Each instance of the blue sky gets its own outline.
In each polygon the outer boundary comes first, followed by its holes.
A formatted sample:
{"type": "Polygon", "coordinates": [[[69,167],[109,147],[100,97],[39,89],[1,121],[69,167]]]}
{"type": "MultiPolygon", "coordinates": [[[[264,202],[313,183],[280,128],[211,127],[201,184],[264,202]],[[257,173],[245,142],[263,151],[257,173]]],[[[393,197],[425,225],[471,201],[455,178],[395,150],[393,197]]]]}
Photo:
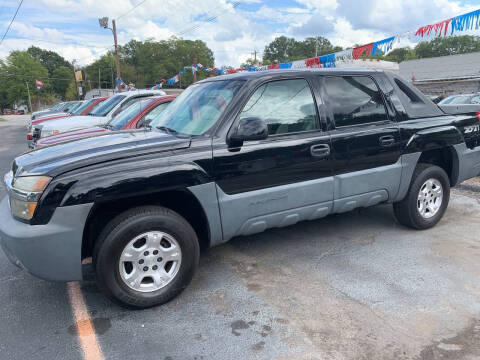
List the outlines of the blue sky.
{"type": "MultiPolygon", "coordinates": [[[[6,39],[0,47],[0,58],[5,58],[11,50],[28,48],[31,44],[58,52],[69,60],[76,59],[83,64],[90,62],[105,52],[112,44],[111,32],[99,27],[97,17],[118,18],[119,43],[123,44],[133,38],[143,40],[149,38],[164,39],[181,33],[183,38],[204,40],[214,52],[217,66],[224,65],[237,66],[251,55],[252,50],[263,51],[265,45],[277,36],[284,35],[301,39],[310,36],[325,36],[334,44],[347,47],[356,43],[363,44],[407,31],[479,8],[479,1],[465,0],[461,1],[447,0],[292,0],[265,1],[259,0],[240,0],[237,7],[234,1],[218,0],[147,0],[127,15],[121,16],[143,0],[25,0],[6,39]],[[204,21],[214,16],[218,16],[213,22],[204,21]]],[[[0,0],[0,34],[4,32],[18,4],[18,0],[0,0]]]]}

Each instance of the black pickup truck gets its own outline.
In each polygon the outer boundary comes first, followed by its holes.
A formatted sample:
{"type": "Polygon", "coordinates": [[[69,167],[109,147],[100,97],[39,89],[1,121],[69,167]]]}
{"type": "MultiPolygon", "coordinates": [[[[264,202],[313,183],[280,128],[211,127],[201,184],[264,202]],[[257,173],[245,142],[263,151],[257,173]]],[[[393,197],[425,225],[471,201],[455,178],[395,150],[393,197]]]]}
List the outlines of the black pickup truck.
{"type": "Polygon", "coordinates": [[[237,74],[207,79],[191,86],[151,123],[151,129],[115,132],[31,151],[16,158],[5,180],[9,196],[0,203],[0,236],[3,249],[13,263],[44,279],[60,281],[82,280],[82,259],[92,257],[98,285],[107,297],[125,306],[141,308],[163,303],[173,298],[188,285],[198,265],[200,249],[224,243],[233,237],[257,233],[273,227],[280,227],[382,203],[391,203],[400,224],[417,229],[428,229],[440,221],[449,203],[450,188],[480,172],[480,113],[447,114],[416,89],[395,74],[380,71],[321,69],[295,71],[291,70],[237,74]]]}

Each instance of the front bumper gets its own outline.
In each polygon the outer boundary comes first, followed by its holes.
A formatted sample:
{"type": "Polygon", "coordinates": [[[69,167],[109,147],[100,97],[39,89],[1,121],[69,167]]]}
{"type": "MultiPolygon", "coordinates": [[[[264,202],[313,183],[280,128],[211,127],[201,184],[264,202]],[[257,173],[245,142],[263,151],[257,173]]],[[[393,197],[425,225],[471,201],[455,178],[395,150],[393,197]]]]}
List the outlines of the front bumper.
{"type": "Polygon", "coordinates": [[[5,197],[0,203],[0,245],[11,262],[40,278],[52,281],[73,281],[82,279],[81,252],[84,226],[88,215],[93,204],[86,204],[64,207],[57,207],[49,223],[44,225],[30,225],[19,221],[13,218],[10,212],[8,197],[5,197]]]}

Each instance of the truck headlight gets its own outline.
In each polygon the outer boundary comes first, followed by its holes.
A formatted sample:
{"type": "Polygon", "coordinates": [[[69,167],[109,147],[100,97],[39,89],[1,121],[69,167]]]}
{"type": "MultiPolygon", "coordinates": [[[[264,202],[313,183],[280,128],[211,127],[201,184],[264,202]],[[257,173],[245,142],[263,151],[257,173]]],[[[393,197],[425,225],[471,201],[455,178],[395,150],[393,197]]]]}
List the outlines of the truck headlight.
{"type": "Polygon", "coordinates": [[[13,179],[13,187],[17,189],[26,191],[33,192],[43,191],[51,180],[51,178],[47,176],[23,176],[13,179]]]}
{"type": "Polygon", "coordinates": [[[7,185],[10,197],[10,207],[12,215],[22,219],[29,220],[33,217],[38,201],[44,190],[50,182],[52,178],[45,176],[23,176],[12,179],[11,172],[4,178],[7,185]]]}
{"type": "Polygon", "coordinates": [[[41,138],[50,136],[59,134],[59,131],[57,130],[41,130],[41,138]]]}

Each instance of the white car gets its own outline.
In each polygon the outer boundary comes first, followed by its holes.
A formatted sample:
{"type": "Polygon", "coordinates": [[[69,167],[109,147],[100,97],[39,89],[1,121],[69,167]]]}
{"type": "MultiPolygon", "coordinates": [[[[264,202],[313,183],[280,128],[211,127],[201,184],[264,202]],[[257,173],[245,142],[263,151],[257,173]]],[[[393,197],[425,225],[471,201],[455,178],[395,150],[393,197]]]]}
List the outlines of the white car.
{"type": "Polygon", "coordinates": [[[35,142],[40,138],[57,134],[68,131],[106,124],[117,114],[131,104],[141,98],[157,95],[167,95],[163,90],[137,90],[133,91],[117,94],[104,101],[99,107],[94,110],[88,115],[83,116],[67,117],[59,119],[46,121],[34,126],[32,130],[33,141],[35,142]]]}

